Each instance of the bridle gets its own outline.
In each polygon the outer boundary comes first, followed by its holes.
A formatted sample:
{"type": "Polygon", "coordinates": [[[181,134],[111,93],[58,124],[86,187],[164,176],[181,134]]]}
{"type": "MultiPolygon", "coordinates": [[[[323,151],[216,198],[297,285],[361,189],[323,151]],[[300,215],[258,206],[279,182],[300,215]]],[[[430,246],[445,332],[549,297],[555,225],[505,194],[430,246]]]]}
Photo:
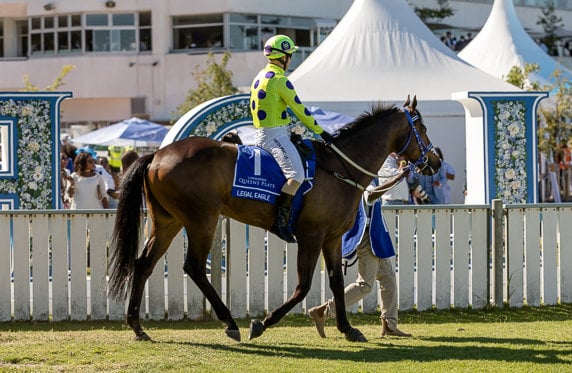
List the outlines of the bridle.
{"type": "Polygon", "coordinates": [[[414,123],[418,120],[422,120],[419,114],[416,114],[412,117],[408,109],[403,107],[403,111],[410,125],[411,129],[408,138],[406,142],[402,148],[397,154],[402,155],[408,147],[414,134],[419,148],[420,154],[419,158],[415,162],[410,162],[408,166],[412,172],[418,173],[424,170],[428,165],[428,156],[427,156],[429,152],[434,152],[434,146],[430,141],[428,145],[425,144],[418,131],[414,123]]]}
{"type": "MultiPolygon", "coordinates": [[[[408,148],[414,135],[419,146],[420,156],[415,162],[409,162],[408,166],[407,166],[410,172],[419,173],[427,167],[428,167],[428,152],[434,152],[434,148],[431,142],[427,145],[424,142],[415,126],[415,122],[418,120],[422,120],[419,114],[416,114],[412,117],[408,109],[404,107],[402,110],[406,116],[411,129],[407,140],[405,144],[397,154],[400,155],[408,148]]],[[[356,169],[364,174],[375,178],[379,176],[377,173],[370,172],[362,167],[351,159],[332,143],[328,144],[335,153],[356,169]]],[[[334,176],[343,181],[363,191],[366,188],[353,180],[347,178],[336,172],[333,172],[334,176]]]]}

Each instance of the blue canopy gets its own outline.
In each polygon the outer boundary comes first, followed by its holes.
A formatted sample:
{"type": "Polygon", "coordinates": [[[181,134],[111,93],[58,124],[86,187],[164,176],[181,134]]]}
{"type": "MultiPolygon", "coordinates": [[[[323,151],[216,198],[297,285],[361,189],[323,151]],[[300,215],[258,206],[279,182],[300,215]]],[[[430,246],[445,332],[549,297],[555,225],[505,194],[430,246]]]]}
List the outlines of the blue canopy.
{"type": "MultiPolygon", "coordinates": [[[[326,111],[318,107],[310,107],[309,110],[312,114],[320,126],[330,133],[334,133],[338,129],[344,125],[354,120],[355,118],[336,112],[326,111]]],[[[252,126],[244,126],[237,129],[238,134],[244,144],[250,145],[254,144],[255,128],[252,126]]]]}
{"type": "Polygon", "coordinates": [[[139,118],[134,117],[122,121],[77,137],[72,139],[74,143],[94,145],[102,145],[109,146],[113,145],[120,146],[159,146],[169,129],[163,125],[139,118]]]}

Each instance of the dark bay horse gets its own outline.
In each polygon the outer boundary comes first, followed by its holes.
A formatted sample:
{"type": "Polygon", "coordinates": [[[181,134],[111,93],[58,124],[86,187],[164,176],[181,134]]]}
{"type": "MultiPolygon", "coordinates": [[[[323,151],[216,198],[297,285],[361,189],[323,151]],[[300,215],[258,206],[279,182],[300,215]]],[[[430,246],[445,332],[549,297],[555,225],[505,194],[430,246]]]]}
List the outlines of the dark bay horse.
{"type": "MultiPolygon", "coordinates": [[[[184,264],[184,270],[202,291],[220,320],[226,324],[226,335],[240,342],[240,332],[228,309],[207,279],[206,265],[218,220],[221,214],[241,222],[270,230],[276,216],[276,207],[268,203],[232,197],[231,193],[237,149],[234,145],[201,137],[191,137],[171,144],[154,153],[140,158],[130,168],[123,180],[111,246],[109,295],[121,301],[129,297],[127,323],[133,330],[138,340],[150,340],[140,325],[139,310],[146,281],[174,238],[183,227],[187,230],[188,250],[184,264]],[[150,236],[142,251],[138,256],[143,194],[146,198],[151,227],[150,236]]],[[[341,261],[341,237],[353,224],[363,188],[370,183],[390,152],[401,153],[424,174],[431,174],[440,168],[440,159],[434,153],[414,97],[411,102],[408,98],[403,108],[378,106],[363,114],[353,122],[341,128],[338,135],[330,145],[314,141],[317,166],[313,189],[305,195],[295,234],[298,242],[297,273],[299,282],[293,294],[284,304],[269,313],[263,321],[253,320],[250,329],[249,339],[260,336],[265,329],[277,323],[298,303],[303,300],[309,291],[315,266],[322,251],[326,263],[331,290],[335,299],[337,328],[351,341],[367,341],[362,333],[351,326],[346,317],[344,299],[344,284],[341,261]]]]}

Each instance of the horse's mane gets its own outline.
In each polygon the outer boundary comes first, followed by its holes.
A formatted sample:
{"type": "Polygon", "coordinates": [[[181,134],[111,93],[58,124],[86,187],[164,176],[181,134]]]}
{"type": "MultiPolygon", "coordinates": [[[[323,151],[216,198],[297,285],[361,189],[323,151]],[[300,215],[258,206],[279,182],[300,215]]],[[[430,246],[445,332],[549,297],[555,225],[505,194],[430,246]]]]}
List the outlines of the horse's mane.
{"type": "Polygon", "coordinates": [[[335,134],[335,138],[342,138],[347,136],[374,123],[378,123],[382,118],[387,117],[398,111],[400,109],[393,105],[389,105],[378,103],[370,106],[369,110],[365,112],[360,115],[353,121],[345,125],[337,130],[335,134]]]}

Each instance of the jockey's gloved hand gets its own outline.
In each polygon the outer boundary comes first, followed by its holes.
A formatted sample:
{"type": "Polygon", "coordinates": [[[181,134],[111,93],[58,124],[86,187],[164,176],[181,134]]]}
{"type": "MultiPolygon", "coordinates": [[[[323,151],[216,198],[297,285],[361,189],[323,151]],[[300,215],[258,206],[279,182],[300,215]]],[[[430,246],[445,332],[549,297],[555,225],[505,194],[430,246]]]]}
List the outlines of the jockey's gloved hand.
{"type": "Polygon", "coordinates": [[[324,142],[327,142],[325,143],[330,144],[333,140],[333,136],[329,133],[325,131],[323,131],[320,135],[324,142]]]}

